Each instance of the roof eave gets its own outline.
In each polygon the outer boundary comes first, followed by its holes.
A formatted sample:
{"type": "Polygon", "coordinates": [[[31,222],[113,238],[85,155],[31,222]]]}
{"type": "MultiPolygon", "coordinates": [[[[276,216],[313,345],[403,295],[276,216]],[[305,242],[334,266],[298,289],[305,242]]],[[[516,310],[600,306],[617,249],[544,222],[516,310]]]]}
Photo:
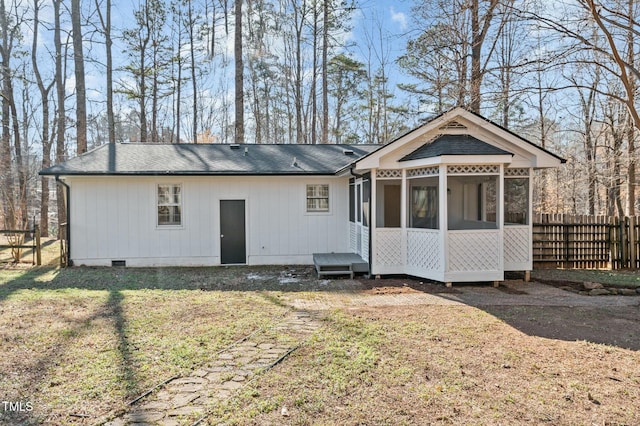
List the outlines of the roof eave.
{"type": "Polygon", "coordinates": [[[122,172],[48,172],[40,171],[39,175],[48,177],[65,176],[334,176],[337,172],[327,171],[317,172],[313,171],[309,172],[284,172],[280,171],[276,172],[231,172],[227,171],[221,172],[188,172],[156,171],[146,171],[136,172],[134,171],[122,172]]]}

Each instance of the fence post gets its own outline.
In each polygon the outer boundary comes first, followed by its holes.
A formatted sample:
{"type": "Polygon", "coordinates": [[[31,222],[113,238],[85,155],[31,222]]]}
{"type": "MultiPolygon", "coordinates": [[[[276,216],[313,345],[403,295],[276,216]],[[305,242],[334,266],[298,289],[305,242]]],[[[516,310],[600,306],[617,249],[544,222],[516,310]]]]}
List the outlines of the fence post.
{"type": "Polygon", "coordinates": [[[629,269],[636,269],[637,250],[636,249],[636,219],[634,215],[629,218],[629,229],[628,233],[629,249],[629,269]]]}
{"type": "Polygon", "coordinates": [[[611,270],[617,270],[617,263],[618,255],[617,257],[616,236],[616,217],[609,217],[608,224],[608,233],[609,245],[611,270]]]}
{"type": "Polygon", "coordinates": [[[41,237],[40,228],[38,224],[34,224],[34,235],[36,246],[36,263],[39,267],[40,266],[42,262],[41,251],[41,237]]]}
{"type": "Polygon", "coordinates": [[[629,242],[627,229],[628,219],[627,217],[622,217],[620,221],[620,235],[622,255],[622,261],[621,268],[623,269],[628,267],[629,261],[629,252],[627,244],[628,244],[628,240],[629,242]]]}
{"type": "Polygon", "coordinates": [[[565,259],[564,266],[565,270],[570,268],[569,260],[570,258],[570,249],[569,245],[570,241],[569,226],[567,219],[567,215],[563,215],[562,221],[563,223],[563,229],[565,250],[564,257],[565,259]]]}

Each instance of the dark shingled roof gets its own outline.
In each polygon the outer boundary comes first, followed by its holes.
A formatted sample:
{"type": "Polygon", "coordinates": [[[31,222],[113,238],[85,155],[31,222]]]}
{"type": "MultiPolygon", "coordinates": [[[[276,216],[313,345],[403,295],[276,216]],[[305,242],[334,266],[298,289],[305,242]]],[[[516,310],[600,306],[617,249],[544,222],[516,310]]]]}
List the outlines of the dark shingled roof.
{"type": "Polygon", "coordinates": [[[489,144],[469,135],[442,135],[425,144],[411,153],[400,159],[400,161],[405,161],[429,158],[446,155],[513,155],[513,154],[489,144]]]}
{"type": "Polygon", "coordinates": [[[282,175],[326,175],[335,174],[363,156],[378,149],[380,145],[263,145],[243,144],[239,145],[215,144],[107,144],[60,164],[41,170],[40,175],[282,175]],[[352,155],[346,155],[346,151],[352,151],[352,155]]]}

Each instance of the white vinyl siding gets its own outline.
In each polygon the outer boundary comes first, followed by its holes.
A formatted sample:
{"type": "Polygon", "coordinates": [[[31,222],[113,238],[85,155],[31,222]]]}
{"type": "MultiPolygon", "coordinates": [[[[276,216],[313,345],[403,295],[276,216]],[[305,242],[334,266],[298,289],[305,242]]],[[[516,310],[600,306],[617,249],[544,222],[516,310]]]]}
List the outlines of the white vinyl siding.
{"type": "Polygon", "coordinates": [[[348,203],[348,178],[307,178],[304,182],[298,177],[180,177],[182,212],[180,232],[175,232],[175,226],[156,226],[158,185],[172,183],[165,177],[77,177],[67,178],[71,188],[71,257],[77,265],[110,265],[112,260],[126,260],[128,266],[159,266],[182,265],[203,266],[220,264],[220,244],[219,211],[220,199],[246,199],[247,264],[311,264],[313,252],[349,252],[348,203]],[[331,197],[331,214],[308,214],[306,210],[306,184],[328,184],[331,197]]]}

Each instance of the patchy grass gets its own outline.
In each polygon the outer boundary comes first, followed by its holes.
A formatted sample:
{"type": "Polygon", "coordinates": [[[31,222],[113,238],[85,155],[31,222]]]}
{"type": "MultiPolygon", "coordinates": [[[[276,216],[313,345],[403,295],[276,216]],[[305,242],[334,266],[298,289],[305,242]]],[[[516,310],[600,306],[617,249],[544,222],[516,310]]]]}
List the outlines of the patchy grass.
{"type": "Polygon", "coordinates": [[[360,424],[393,425],[436,424],[547,424],[562,425],[585,424],[639,424],[640,374],[637,368],[640,356],[636,351],[581,341],[549,339],[523,333],[506,322],[519,312],[497,310],[491,313],[472,307],[448,306],[367,308],[331,314],[325,329],[283,363],[246,389],[240,398],[231,401],[211,418],[212,425],[221,419],[227,424],[281,425],[332,424],[356,425],[360,424]],[[289,416],[282,416],[282,407],[287,409],[289,416]]]}
{"type": "Polygon", "coordinates": [[[100,268],[57,269],[40,268],[27,271],[13,270],[0,272],[0,400],[32,402],[34,409],[27,418],[13,419],[38,424],[67,424],[83,420],[76,414],[96,416],[121,407],[129,400],[163,380],[207,363],[216,352],[256,329],[279,319],[287,309],[259,292],[221,291],[205,291],[200,280],[177,269],[163,270],[135,270],[100,268]]]}
{"type": "Polygon", "coordinates": [[[636,288],[640,287],[640,273],[636,271],[618,270],[614,271],[604,270],[590,270],[568,269],[540,269],[532,271],[532,279],[544,282],[570,283],[583,282],[597,282],[609,287],[628,288],[636,288]]]}

